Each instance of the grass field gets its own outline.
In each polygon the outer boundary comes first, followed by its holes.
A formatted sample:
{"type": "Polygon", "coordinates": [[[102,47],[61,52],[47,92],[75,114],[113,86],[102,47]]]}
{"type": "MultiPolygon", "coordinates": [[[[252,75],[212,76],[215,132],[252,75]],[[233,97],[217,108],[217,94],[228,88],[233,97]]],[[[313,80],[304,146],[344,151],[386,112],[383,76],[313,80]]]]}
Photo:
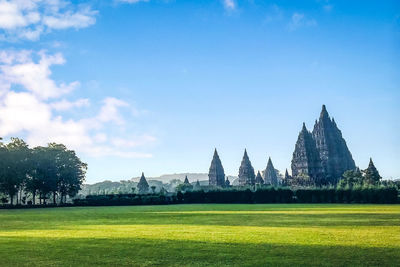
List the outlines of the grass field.
{"type": "Polygon", "coordinates": [[[297,265],[354,266],[360,265],[375,266],[400,266],[400,205],[336,205],[332,204],[312,205],[289,204],[253,205],[210,205],[135,206],[125,207],[87,207],[17,210],[0,210],[0,266],[82,266],[93,265],[116,266],[126,265],[133,266],[236,266],[297,265]]]}

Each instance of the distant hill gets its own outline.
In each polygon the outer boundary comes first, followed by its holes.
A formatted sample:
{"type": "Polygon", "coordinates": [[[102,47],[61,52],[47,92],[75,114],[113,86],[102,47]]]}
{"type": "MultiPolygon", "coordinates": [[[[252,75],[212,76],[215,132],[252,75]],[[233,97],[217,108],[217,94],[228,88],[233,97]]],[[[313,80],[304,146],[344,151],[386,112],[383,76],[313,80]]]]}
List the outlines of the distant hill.
{"type": "MultiPolygon", "coordinates": [[[[201,181],[203,180],[207,180],[208,182],[208,174],[206,173],[177,173],[173,174],[166,174],[156,177],[146,177],[147,180],[155,180],[160,181],[166,183],[170,182],[172,180],[178,179],[184,182],[185,176],[187,176],[189,181],[192,182],[196,182],[197,180],[201,181]]],[[[140,178],[141,177],[135,177],[130,179],[131,181],[138,182],[140,178]]]]}
{"type": "MultiPolygon", "coordinates": [[[[155,186],[158,192],[162,187],[166,190],[170,192],[174,191],[176,186],[183,182],[186,176],[187,176],[190,183],[194,184],[198,179],[201,186],[208,186],[208,173],[177,173],[175,174],[167,174],[156,177],[145,177],[150,186],[155,186]]],[[[81,189],[78,195],[83,196],[93,194],[99,194],[122,193],[131,193],[133,188],[136,188],[138,182],[141,177],[134,177],[129,180],[115,181],[111,181],[107,180],[93,184],[84,184],[81,189]]],[[[238,185],[237,177],[233,176],[227,176],[232,185],[238,185]]]]}

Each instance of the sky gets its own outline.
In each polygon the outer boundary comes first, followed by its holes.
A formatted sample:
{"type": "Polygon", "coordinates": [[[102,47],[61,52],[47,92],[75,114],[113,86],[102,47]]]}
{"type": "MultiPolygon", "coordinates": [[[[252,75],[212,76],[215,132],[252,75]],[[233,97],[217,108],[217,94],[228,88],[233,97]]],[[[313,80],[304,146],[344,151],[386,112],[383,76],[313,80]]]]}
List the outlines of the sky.
{"type": "Polygon", "coordinates": [[[226,175],[237,175],[245,147],[255,170],[264,170],[270,156],[274,166],[283,173],[290,165],[295,143],[303,122],[311,131],[323,103],[340,128],[356,163],[362,169],[366,169],[370,156],[385,179],[400,179],[400,1],[350,1],[320,0],[298,1],[224,0],[203,1],[155,0],[72,1],[62,0],[0,0],[0,136],[7,141],[11,137],[21,137],[32,147],[53,142],[63,143],[88,164],[87,183],[109,180],[117,181],[139,176],[143,172],[148,176],[188,172],[207,173],[214,149],[218,150],[226,175]]]}

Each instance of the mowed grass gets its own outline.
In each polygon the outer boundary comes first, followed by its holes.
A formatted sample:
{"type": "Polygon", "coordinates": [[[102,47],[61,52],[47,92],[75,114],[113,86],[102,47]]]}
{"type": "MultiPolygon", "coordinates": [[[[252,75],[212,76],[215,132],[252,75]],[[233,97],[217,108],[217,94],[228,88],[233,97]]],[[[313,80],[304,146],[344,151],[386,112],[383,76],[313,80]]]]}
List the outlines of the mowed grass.
{"type": "Polygon", "coordinates": [[[236,205],[210,204],[206,205],[137,206],[115,207],[86,207],[16,210],[0,210],[0,266],[166,266],[265,266],[269,265],[290,266],[400,266],[400,205],[336,205],[332,204],[310,205],[293,204],[249,205],[236,205]]]}

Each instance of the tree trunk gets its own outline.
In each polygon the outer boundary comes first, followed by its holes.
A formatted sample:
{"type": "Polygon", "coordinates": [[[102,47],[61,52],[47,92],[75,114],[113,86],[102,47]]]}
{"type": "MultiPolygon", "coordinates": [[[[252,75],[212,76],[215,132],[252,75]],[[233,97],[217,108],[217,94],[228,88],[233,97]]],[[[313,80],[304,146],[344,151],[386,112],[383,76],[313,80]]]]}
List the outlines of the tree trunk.
{"type": "Polygon", "coordinates": [[[53,192],[53,204],[56,205],[56,192],[53,192]]]}
{"type": "Polygon", "coordinates": [[[35,196],[36,196],[35,192],[32,192],[32,204],[35,205],[35,196]]]}
{"type": "Polygon", "coordinates": [[[13,198],[14,196],[10,194],[10,204],[13,205],[13,198]]]}

